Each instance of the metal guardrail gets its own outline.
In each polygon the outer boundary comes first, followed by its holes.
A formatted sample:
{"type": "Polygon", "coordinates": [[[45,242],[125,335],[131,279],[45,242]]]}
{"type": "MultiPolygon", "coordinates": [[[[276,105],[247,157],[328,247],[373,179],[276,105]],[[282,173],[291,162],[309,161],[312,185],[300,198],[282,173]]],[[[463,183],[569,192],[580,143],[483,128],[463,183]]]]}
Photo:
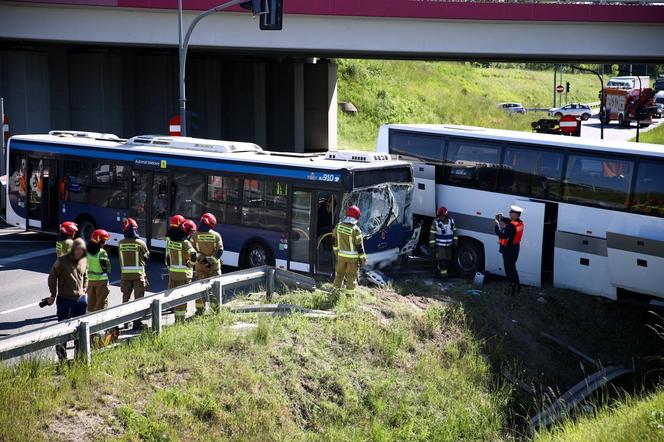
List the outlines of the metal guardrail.
{"type": "Polygon", "coordinates": [[[273,267],[264,266],[256,268],[238,271],[171,289],[99,311],[0,339],[0,361],[25,355],[76,339],[79,341],[79,356],[90,364],[92,349],[89,342],[91,334],[116,327],[135,320],[151,319],[153,333],[160,334],[163,326],[162,315],[164,311],[203,297],[215,301],[220,305],[229,301],[235,294],[230,291],[259,285],[265,288],[267,299],[271,299],[278,282],[288,287],[303,288],[310,290],[317,288],[312,278],[273,267]]]}

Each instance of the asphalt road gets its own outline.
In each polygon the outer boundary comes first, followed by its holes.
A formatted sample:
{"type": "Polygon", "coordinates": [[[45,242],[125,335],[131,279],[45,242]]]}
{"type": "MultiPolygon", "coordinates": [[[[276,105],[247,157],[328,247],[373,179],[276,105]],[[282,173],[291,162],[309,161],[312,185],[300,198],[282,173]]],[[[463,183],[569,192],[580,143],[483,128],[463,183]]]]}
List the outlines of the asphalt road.
{"type": "MultiPolygon", "coordinates": [[[[604,140],[624,141],[628,141],[636,136],[636,124],[633,123],[629,128],[620,127],[616,122],[604,126],[604,140]]],[[[587,121],[582,123],[581,138],[600,139],[601,130],[600,129],[600,122],[596,115],[587,121]]],[[[654,128],[663,123],[664,123],[664,119],[655,119],[653,124],[646,128],[641,128],[641,133],[654,128]]]]}
{"type": "MultiPolygon", "coordinates": [[[[39,301],[49,295],[47,280],[48,273],[55,259],[54,244],[55,236],[33,232],[26,232],[9,227],[0,229],[0,336],[13,334],[56,322],[56,306],[38,307],[39,301]]],[[[162,254],[152,254],[147,267],[148,276],[150,283],[149,294],[167,289],[167,277],[162,254]]],[[[120,304],[122,298],[119,287],[120,274],[117,254],[113,248],[110,253],[112,263],[111,286],[109,305],[120,304]]]]}

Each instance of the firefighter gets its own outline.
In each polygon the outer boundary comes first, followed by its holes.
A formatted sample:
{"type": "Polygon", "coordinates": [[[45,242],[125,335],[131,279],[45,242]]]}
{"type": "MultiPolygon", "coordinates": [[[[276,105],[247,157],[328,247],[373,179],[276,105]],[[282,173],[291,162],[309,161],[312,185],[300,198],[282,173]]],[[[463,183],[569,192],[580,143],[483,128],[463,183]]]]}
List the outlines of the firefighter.
{"type": "Polygon", "coordinates": [[[173,234],[178,235],[178,231],[183,222],[186,220],[182,215],[177,214],[172,216],[171,216],[169,220],[169,228],[166,233],[167,242],[169,237],[173,234]]]}
{"type": "MultiPolygon", "coordinates": [[[[217,223],[216,217],[210,213],[204,213],[201,218],[198,229],[191,237],[191,241],[193,246],[199,254],[195,267],[196,275],[196,279],[200,280],[215,276],[221,275],[221,268],[222,264],[221,257],[223,253],[223,242],[220,234],[213,229],[217,223]]],[[[196,299],[196,314],[202,314],[205,310],[205,298],[196,299]]]]}
{"type": "Polygon", "coordinates": [[[340,223],[335,226],[333,233],[333,249],[337,259],[336,268],[336,273],[333,285],[337,291],[341,291],[343,286],[345,286],[344,294],[349,297],[354,296],[358,276],[359,268],[366,264],[366,257],[363,242],[363,235],[360,228],[357,224],[361,214],[360,210],[356,205],[352,205],[347,210],[346,216],[340,223]]]}
{"type": "Polygon", "coordinates": [[[520,244],[524,230],[524,224],[520,217],[523,212],[522,208],[513,204],[510,208],[509,218],[504,217],[500,212],[495,216],[495,232],[499,239],[499,250],[503,257],[504,268],[510,289],[512,295],[521,291],[521,286],[518,273],[516,267],[520,249],[520,244]]]}
{"type": "MultiPolygon", "coordinates": [[[[190,283],[193,277],[193,268],[198,258],[198,254],[189,240],[190,236],[197,230],[196,224],[190,220],[186,220],[177,227],[169,229],[170,234],[167,238],[166,260],[166,264],[169,270],[169,279],[168,288],[170,289],[190,283]]],[[[175,317],[176,323],[180,323],[184,321],[188,305],[184,304],[175,308],[175,317]]]]}
{"type": "MultiPolygon", "coordinates": [[[[88,284],[86,250],[85,242],[80,237],[72,241],[71,250],[56,260],[51,269],[48,278],[48,284],[50,296],[47,300],[48,305],[57,304],[57,320],[61,321],[84,315],[87,308],[86,292],[88,284]]],[[[66,345],[58,344],[55,349],[59,360],[66,360],[66,345]]]]}
{"type": "MultiPolygon", "coordinates": [[[[126,218],[123,222],[121,227],[124,235],[123,239],[118,242],[118,252],[121,270],[121,278],[120,287],[123,297],[122,302],[125,303],[129,301],[133,293],[135,299],[142,298],[148,285],[145,269],[145,264],[149,256],[149,251],[147,245],[140,238],[138,232],[138,224],[133,218],[126,218]]],[[[142,323],[140,319],[133,322],[133,329],[138,329],[142,328],[142,323]]]]}
{"type": "Polygon", "coordinates": [[[455,223],[453,219],[449,217],[447,208],[442,206],[437,209],[436,216],[431,225],[429,237],[429,245],[434,254],[435,259],[439,276],[443,279],[447,279],[449,265],[452,259],[453,247],[455,247],[458,241],[455,223]]]}
{"type": "Polygon", "coordinates": [[[57,257],[65,255],[70,251],[73,244],[74,237],[78,231],[78,227],[77,224],[71,221],[65,221],[60,225],[59,229],[59,233],[56,241],[55,248],[57,257]]]}
{"type": "Polygon", "coordinates": [[[88,276],[88,311],[91,312],[101,310],[107,307],[109,290],[109,282],[108,275],[111,270],[111,264],[107,253],[103,247],[110,238],[110,234],[106,231],[102,229],[97,229],[92,233],[91,238],[87,246],[88,276]]]}

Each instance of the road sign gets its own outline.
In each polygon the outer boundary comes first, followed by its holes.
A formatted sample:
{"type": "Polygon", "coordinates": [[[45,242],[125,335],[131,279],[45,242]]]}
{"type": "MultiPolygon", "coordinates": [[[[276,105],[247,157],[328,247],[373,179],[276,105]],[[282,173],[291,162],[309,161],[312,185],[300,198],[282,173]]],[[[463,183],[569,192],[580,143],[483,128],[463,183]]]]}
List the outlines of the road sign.
{"type": "Polygon", "coordinates": [[[578,119],[574,116],[570,115],[565,115],[560,118],[559,124],[561,132],[566,133],[573,133],[577,131],[579,123],[578,119]]]}
{"type": "Polygon", "coordinates": [[[565,89],[563,85],[561,84],[560,84],[556,86],[556,92],[560,94],[562,94],[563,93],[565,89]]]}
{"type": "Polygon", "coordinates": [[[169,120],[169,135],[172,136],[180,136],[181,134],[181,120],[179,115],[176,115],[169,120]]]}

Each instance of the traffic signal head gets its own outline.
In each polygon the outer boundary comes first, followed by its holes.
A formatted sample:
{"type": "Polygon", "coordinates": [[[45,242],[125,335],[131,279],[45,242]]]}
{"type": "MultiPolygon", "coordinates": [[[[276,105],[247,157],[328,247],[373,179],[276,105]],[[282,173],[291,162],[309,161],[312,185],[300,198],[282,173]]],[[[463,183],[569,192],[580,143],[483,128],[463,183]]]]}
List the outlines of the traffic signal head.
{"type": "Polygon", "coordinates": [[[260,30],[282,30],[283,4],[283,0],[251,0],[240,4],[241,7],[251,11],[254,16],[259,15],[259,26],[260,30]]]}
{"type": "Polygon", "coordinates": [[[569,93],[571,88],[571,86],[570,82],[566,82],[566,92],[569,93]]]}

